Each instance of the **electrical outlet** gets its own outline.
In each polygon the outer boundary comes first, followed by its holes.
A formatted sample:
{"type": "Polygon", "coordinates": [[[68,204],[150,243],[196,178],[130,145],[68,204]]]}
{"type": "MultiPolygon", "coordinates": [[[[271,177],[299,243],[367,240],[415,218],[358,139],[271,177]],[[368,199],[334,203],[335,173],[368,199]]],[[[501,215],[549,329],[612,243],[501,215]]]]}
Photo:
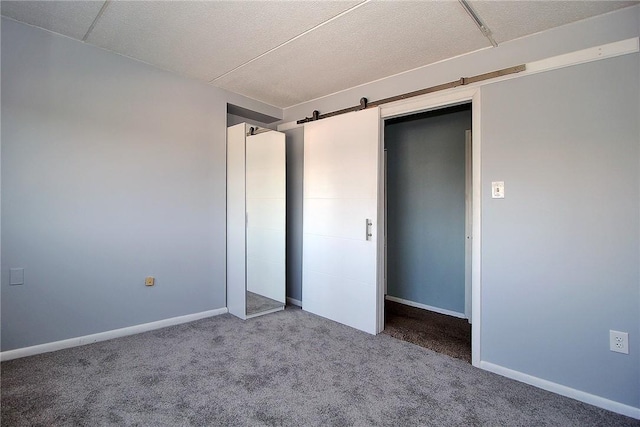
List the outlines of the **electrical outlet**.
{"type": "Polygon", "coordinates": [[[625,354],[629,354],[628,333],[618,331],[610,330],[610,351],[617,352],[625,354]]]}
{"type": "Polygon", "coordinates": [[[155,282],[155,281],[154,277],[150,276],[147,276],[145,280],[145,286],[154,286],[155,282]]]}

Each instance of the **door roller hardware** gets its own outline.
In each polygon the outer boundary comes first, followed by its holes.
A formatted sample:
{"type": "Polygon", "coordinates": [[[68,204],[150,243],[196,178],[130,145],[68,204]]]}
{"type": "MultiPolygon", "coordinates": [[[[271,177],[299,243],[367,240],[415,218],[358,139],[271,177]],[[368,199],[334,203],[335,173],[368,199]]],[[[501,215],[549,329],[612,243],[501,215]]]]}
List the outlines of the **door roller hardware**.
{"type": "Polygon", "coordinates": [[[371,232],[372,220],[368,219],[366,219],[366,240],[371,240],[372,234],[371,232]]]}

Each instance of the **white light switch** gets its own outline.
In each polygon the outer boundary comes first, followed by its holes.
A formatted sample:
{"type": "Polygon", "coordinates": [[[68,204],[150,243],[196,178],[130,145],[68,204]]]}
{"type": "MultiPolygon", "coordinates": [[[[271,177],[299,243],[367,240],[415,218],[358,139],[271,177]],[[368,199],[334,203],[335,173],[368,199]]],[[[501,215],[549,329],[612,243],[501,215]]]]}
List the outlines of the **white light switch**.
{"type": "Polygon", "coordinates": [[[504,182],[502,181],[496,181],[492,182],[492,198],[503,198],[505,197],[504,192],[504,182]]]}
{"type": "Polygon", "coordinates": [[[23,285],[24,283],[24,268],[10,268],[10,285],[23,285]]]}

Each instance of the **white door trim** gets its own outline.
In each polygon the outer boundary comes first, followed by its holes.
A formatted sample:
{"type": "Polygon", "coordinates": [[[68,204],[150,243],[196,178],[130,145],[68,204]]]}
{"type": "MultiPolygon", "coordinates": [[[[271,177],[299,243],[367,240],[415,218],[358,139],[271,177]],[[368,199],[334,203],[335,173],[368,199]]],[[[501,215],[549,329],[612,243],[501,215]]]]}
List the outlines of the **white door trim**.
{"type": "Polygon", "coordinates": [[[385,124],[382,118],[382,109],[379,108],[380,116],[379,114],[378,167],[378,180],[377,184],[378,202],[377,211],[378,221],[376,225],[377,229],[377,295],[376,300],[377,304],[376,311],[377,322],[376,329],[376,333],[381,333],[384,329],[385,318],[384,311],[385,306],[386,282],[386,200],[386,155],[384,151],[384,128],[385,124]]]}
{"type": "MultiPolygon", "coordinates": [[[[380,106],[381,120],[381,126],[384,126],[384,120],[392,118],[464,103],[472,102],[472,195],[473,205],[472,220],[471,277],[472,299],[472,365],[480,368],[481,352],[480,332],[481,328],[481,230],[481,135],[481,86],[474,87],[461,87],[442,93],[429,94],[380,106]]],[[[379,283],[379,304],[384,306],[384,283],[381,279],[379,283]]],[[[381,264],[384,265],[384,251],[380,251],[381,264]]]]}
{"type": "Polygon", "coordinates": [[[472,295],[471,278],[472,266],[471,266],[473,218],[473,184],[472,149],[472,133],[470,129],[465,132],[465,308],[464,310],[465,318],[472,322],[472,295]]]}

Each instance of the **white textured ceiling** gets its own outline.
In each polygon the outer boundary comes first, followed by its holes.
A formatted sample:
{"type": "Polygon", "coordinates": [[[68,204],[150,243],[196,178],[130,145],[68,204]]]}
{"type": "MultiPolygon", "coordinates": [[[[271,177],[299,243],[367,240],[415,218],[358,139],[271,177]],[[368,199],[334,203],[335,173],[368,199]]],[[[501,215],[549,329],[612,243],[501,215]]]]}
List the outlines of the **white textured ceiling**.
{"type": "Polygon", "coordinates": [[[453,56],[490,46],[489,42],[471,21],[465,10],[456,2],[385,2],[368,2],[355,11],[335,20],[214,82],[215,84],[257,99],[270,99],[278,105],[291,105],[453,56]],[[288,78],[277,78],[284,75],[288,78]]]}
{"type": "Polygon", "coordinates": [[[77,39],[82,40],[94,20],[98,14],[104,2],[100,1],[6,1],[1,1],[0,8],[2,15],[61,34],[77,39]]]}
{"type": "Polygon", "coordinates": [[[628,6],[638,3],[633,1],[483,1],[473,0],[468,2],[492,31],[496,41],[500,43],[569,23],[606,13],[619,8],[628,6]]]}
{"type": "Polygon", "coordinates": [[[359,2],[244,2],[114,2],[109,5],[87,41],[92,44],[198,79],[209,81],[229,71],[235,67],[267,51],[349,8],[359,2]]]}
{"type": "MultiPolygon", "coordinates": [[[[80,40],[151,64],[164,69],[209,83],[279,107],[289,106],[367,82],[482,48],[490,48],[490,44],[458,1],[288,1],[273,0],[269,1],[212,1],[208,2],[158,1],[129,2],[125,1],[1,1],[1,15],[80,40]]],[[[520,37],[638,3],[634,1],[483,1],[471,0],[470,4],[493,34],[499,44],[520,37]]]]}

